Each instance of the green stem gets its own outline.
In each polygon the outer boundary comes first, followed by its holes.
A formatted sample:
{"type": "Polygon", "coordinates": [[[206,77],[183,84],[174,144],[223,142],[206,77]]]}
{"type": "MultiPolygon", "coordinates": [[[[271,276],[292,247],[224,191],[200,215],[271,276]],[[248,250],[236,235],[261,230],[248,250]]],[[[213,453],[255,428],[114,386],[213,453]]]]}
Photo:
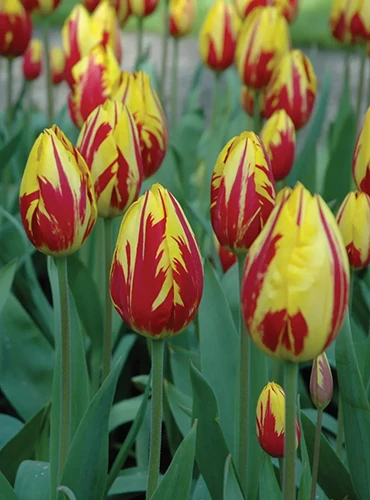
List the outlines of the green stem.
{"type": "Polygon", "coordinates": [[[152,349],[152,399],[151,422],[151,433],[149,457],[148,480],[146,499],[150,499],[157,487],[159,478],[161,447],[162,420],[163,400],[163,366],[164,344],[164,340],[160,339],[151,341],[152,349]]]}
{"type": "Polygon", "coordinates": [[[285,370],[285,391],[286,395],[285,408],[285,419],[286,417],[285,428],[284,457],[284,497],[283,495],[284,500],[295,500],[296,488],[295,482],[296,466],[296,406],[297,388],[298,366],[299,364],[287,361],[284,366],[285,370]]]}
{"type": "MultiPolygon", "coordinates": [[[[249,336],[243,319],[242,312],[240,312],[240,371],[239,394],[239,430],[238,441],[239,445],[238,462],[238,468],[242,489],[242,490],[247,497],[248,485],[248,423],[249,401],[249,336]]],[[[238,255],[238,263],[240,286],[240,293],[241,289],[245,255],[238,255]]]]}
{"type": "Polygon", "coordinates": [[[104,219],[104,270],[105,292],[105,316],[103,344],[103,368],[102,372],[103,373],[103,382],[110,372],[111,358],[112,332],[112,304],[110,294],[110,272],[112,256],[112,219],[104,219]]]}
{"type": "Polygon", "coordinates": [[[279,469],[280,485],[281,489],[283,488],[284,476],[284,459],[280,457],[278,460],[279,462],[279,469]]]}
{"type": "Polygon", "coordinates": [[[179,38],[173,38],[173,48],[172,67],[171,90],[171,125],[174,126],[177,120],[177,96],[178,74],[178,60],[179,42],[179,38]]]}
{"type": "Polygon", "coordinates": [[[143,48],[143,24],[144,20],[141,16],[138,19],[138,27],[137,46],[137,64],[140,64],[142,56],[143,48]]]}
{"type": "Polygon", "coordinates": [[[12,123],[13,116],[12,101],[13,77],[13,58],[10,57],[6,60],[8,61],[8,65],[7,86],[7,122],[9,131],[10,131],[12,123]]]}
{"type": "Polygon", "coordinates": [[[212,109],[211,128],[214,132],[215,131],[217,126],[217,119],[219,108],[219,98],[221,79],[221,74],[220,72],[216,72],[215,77],[214,89],[213,94],[213,105],[212,109]]]}
{"type": "Polygon", "coordinates": [[[49,54],[50,50],[49,37],[49,27],[48,22],[45,22],[44,27],[44,46],[46,69],[46,75],[47,97],[48,122],[49,128],[53,124],[54,116],[54,108],[53,95],[52,78],[50,60],[49,54]]]}
{"type": "Polygon", "coordinates": [[[355,279],[355,270],[353,269],[351,269],[350,275],[350,279],[349,298],[348,303],[349,313],[351,316],[352,311],[353,301],[354,283],[355,279]]]}
{"type": "Polygon", "coordinates": [[[165,0],[164,4],[163,19],[163,30],[162,51],[161,70],[159,90],[159,98],[162,104],[164,104],[165,90],[166,79],[167,67],[168,51],[169,29],[169,1],[165,0]]]}
{"type": "Polygon", "coordinates": [[[367,49],[365,44],[362,48],[361,57],[359,82],[357,100],[357,117],[356,122],[357,126],[357,130],[359,129],[362,119],[362,108],[363,98],[365,79],[365,70],[367,54],[367,49]]]}
{"type": "Polygon", "coordinates": [[[68,454],[70,441],[71,402],[71,352],[70,321],[69,294],[68,286],[67,265],[67,257],[55,259],[58,275],[60,303],[61,338],[60,342],[61,354],[61,360],[60,364],[61,374],[61,392],[60,427],[58,467],[58,485],[61,478],[66,459],[68,454]]]}
{"type": "Polygon", "coordinates": [[[351,51],[352,47],[350,44],[349,46],[347,46],[345,50],[344,67],[344,86],[349,86],[350,82],[350,58],[352,50],[351,51]]]}
{"type": "Polygon", "coordinates": [[[323,410],[319,409],[317,413],[317,420],[315,437],[314,450],[312,469],[311,497],[311,500],[315,500],[316,496],[316,487],[318,474],[318,470],[320,451],[321,430],[322,424],[323,410]]]}
{"type": "Polygon", "coordinates": [[[338,419],[337,417],[338,423],[337,435],[336,444],[336,453],[340,461],[341,459],[342,461],[343,443],[344,430],[343,419],[343,413],[341,396],[339,396],[338,407],[338,419]]]}
{"type": "Polygon", "coordinates": [[[261,123],[260,114],[259,97],[260,95],[258,90],[256,90],[255,93],[254,112],[253,122],[254,128],[254,132],[259,135],[260,131],[261,123]]]}

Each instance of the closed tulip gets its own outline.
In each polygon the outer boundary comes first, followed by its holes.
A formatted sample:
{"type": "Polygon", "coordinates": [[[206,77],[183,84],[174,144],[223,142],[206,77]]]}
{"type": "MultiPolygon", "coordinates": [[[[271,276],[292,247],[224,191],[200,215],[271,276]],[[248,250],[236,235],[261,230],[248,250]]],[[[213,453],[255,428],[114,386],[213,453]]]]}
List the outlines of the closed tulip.
{"type": "Polygon", "coordinates": [[[75,83],[72,91],[69,95],[69,99],[68,103],[71,117],[76,126],[81,128],[86,119],[95,108],[104,102],[113,95],[119,82],[120,74],[120,68],[116,59],[110,48],[98,45],[92,49],[90,54],[79,61],[73,68],[73,76],[75,83]]]}
{"type": "Polygon", "coordinates": [[[293,166],[295,154],[296,133],[294,125],[291,119],[284,109],[273,112],[271,117],[267,120],[260,134],[261,139],[265,147],[271,163],[272,171],[275,181],[279,181],[285,178],[290,172],[293,166]]]}
{"type": "Polygon", "coordinates": [[[160,167],[167,151],[168,137],[168,132],[166,120],[161,104],[157,95],[150,82],[150,77],[142,71],[131,74],[127,72],[123,72],[121,76],[121,83],[117,91],[114,95],[114,99],[118,100],[127,105],[133,116],[138,129],[140,141],[140,146],[143,162],[143,169],[144,179],[152,176],[160,167]]]}
{"type": "Polygon", "coordinates": [[[153,13],[156,8],[157,8],[159,0],[129,0],[129,3],[130,9],[133,15],[140,18],[146,17],[153,13]]]}
{"type": "MultiPolygon", "coordinates": [[[[256,92],[255,90],[244,85],[241,85],[241,92],[240,96],[241,100],[241,104],[243,108],[249,116],[254,117],[254,108],[256,97],[256,92]]],[[[263,90],[258,92],[258,99],[259,113],[260,117],[264,117],[264,106],[265,94],[263,90]]]]}
{"type": "Polygon", "coordinates": [[[62,0],[22,0],[23,5],[28,12],[36,14],[42,16],[46,16],[51,15],[59,6],[62,0]]]}
{"type": "Polygon", "coordinates": [[[322,198],[318,195],[312,196],[300,183],[292,191],[286,190],[282,194],[280,203],[276,205],[260,235],[249,250],[246,260],[242,282],[242,308],[244,319],[252,340],[261,351],[276,358],[295,362],[308,361],[314,359],[329,346],[336,337],[342,325],[348,301],[349,268],[347,255],[339,229],[334,216],[322,198]]]}
{"type": "Polygon", "coordinates": [[[228,142],[219,155],[213,173],[211,185],[211,220],[214,231],[221,245],[230,250],[244,252],[251,246],[269,217],[275,202],[276,192],[269,159],[262,143],[258,136],[252,132],[244,132],[239,136],[235,137],[228,142]]]}
{"type": "Polygon", "coordinates": [[[50,49],[49,55],[51,71],[52,83],[56,85],[60,84],[65,78],[65,56],[64,52],[62,48],[57,46],[55,46],[50,49]]]}
{"type": "Polygon", "coordinates": [[[129,208],[122,221],[112,262],[110,291],[114,306],[125,322],[129,324],[133,330],[147,337],[158,339],[169,337],[179,333],[191,323],[199,307],[203,288],[203,270],[198,246],[190,226],[179,204],[170,192],[157,183],[129,208]]]}
{"type": "Polygon", "coordinates": [[[26,80],[31,81],[37,79],[40,75],[42,71],[42,67],[43,47],[41,40],[37,39],[32,39],[28,46],[26,51],[23,56],[23,75],[26,80]]]}
{"type": "Polygon", "coordinates": [[[237,256],[233,253],[221,246],[215,234],[214,236],[214,240],[216,248],[221,265],[223,272],[226,273],[228,269],[234,265],[237,261],[237,256]]]}
{"type": "Polygon", "coordinates": [[[121,27],[123,27],[128,19],[131,13],[130,4],[129,0],[111,0],[111,3],[115,9],[118,20],[121,27]]]}
{"type": "Polygon", "coordinates": [[[169,30],[171,36],[177,38],[182,37],[188,34],[192,31],[194,24],[196,12],[196,0],[170,0],[169,7],[170,22],[170,26],[169,30]]]}
{"type": "Polygon", "coordinates": [[[354,268],[362,268],[366,266],[370,263],[370,197],[364,192],[355,191],[348,194],[342,204],[337,215],[337,220],[347,252],[350,265],[354,268]]]}
{"type": "Polygon", "coordinates": [[[290,41],[289,30],[287,22],[276,7],[266,7],[257,10],[250,14],[243,23],[239,34],[236,49],[235,60],[239,75],[244,84],[255,89],[260,89],[264,87],[269,83],[272,73],[282,56],[290,50],[290,41]]]}
{"type": "Polygon", "coordinates": [[[370,143],[368,139],[370,132],[370,107],[365,116],[363,124],[359,133],[355,147],[353,158],[352,169],[354,180],[356,185],[360,191],[363,191],[370,196],[370,143]]]}
{"type": "Polygon", "coordinates": [[[281,13],[282,13],[289,23],[293,21],[296,17],[298,10],[298,0],[234,0],[234,3],[239,14],[242,19],[245,19],[254,9],[264,7],[273,6],[278,8],[281,13]]]}
{"type": "Polygon", "coordinates": [[[223,0],[218,0],[209,11],[204,21],[199,34],[199,42],[200,52],[203,63],[213,70],[218,72],[226,70],[233,63],[235,54],[236,42],[241,22],[233,5],[227,3],[223,0]]]}
{"type": "Polygon", "coordinates": [[[370,13],[369,6],[366,0],[334,0],[330,16],[330,24],[332,33],[334,37],[343,42],[356,42],[360,39],[366,40],[370,40],[370,13]]]}
{"type": "MultiPolygon", "coordinates": [[[[269,382],[263,389],[258,399],[256,411],[256,421],[257,435],[260,445],[265,452],[271,456],[277,458],[282,458],[284,454],[285,424],[285,394],[281,386],[273,382],[269,382]]],[[[301,431],[298,419],[296,419],[296,448],[300,440],[301,431]]]]}
{"type": "Polygon", "coordinates": [[[122,57],[122,51],[120,33],[120,29],[117,16],[114,7],[110,4],[108,0],[102,0],[93,13],[91,17],[96,26],[96,30],[99,35],[100,43],[105,46],[109,46],[113,51],[119,63],[122,57]]]}
{"type": "Polygon", "coordinates": [[[98,213],[102,218],[112,218],[123,214],[126,210],[138,197],[142,182],[142,161],[139,144],[138,132],[133,118],[127,107],[116,101],[107,100],[104,104],[97,107],[89,116],[82,128],[77,143],[77,147],[89,167],[94,184],[98,213]]]}
{"type": "Polygon", "coordinates": [[[47,129],[39,135],[31,150],[22,179],[20,190],[20,211],[22,222],[28,237],[33,245],[42,252],[48,255],[63,256],[69,255],[78,250],[90,233],[95,223],[97,214],[92,182],[89,170],[83,158],[66,137],[60,129],[54,125],[51,129],[47,129]]]}
{"type": "Polygon", "coordinates": [[[264,111],[267,119],[278,109],[285,109],[292,120],[296,129],[300,129],[306,124],[310,117],[313,109],[317,90],[317,79],[310,61],[300,50],[293,50],[284,55],[275,69],[266,90],[265,104],[264,111]]]}
{"type": "Polygon", "coordinates": [[[310,394],[312,401],[317,409],[322,410],[326,408],[331,401],[333,393],[333,380],[330,366],[325,352],[322,352],[313,362],[310,379],[310,394]]]}
{"type": "Polygon", "coordinates": [[[31,39],[32,29],[32,24],[30,16],[19,0],[0,0],[0,56],[9,57],[17,57],[23,55],[31,39]]]}

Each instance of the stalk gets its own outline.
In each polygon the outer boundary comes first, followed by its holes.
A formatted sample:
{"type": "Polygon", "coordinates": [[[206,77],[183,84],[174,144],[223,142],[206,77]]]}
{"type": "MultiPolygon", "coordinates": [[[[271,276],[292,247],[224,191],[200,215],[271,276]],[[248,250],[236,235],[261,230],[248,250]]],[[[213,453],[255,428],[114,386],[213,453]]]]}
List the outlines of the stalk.
{"type": "Polygon", "coordinates": [[[104,326],[103,349],[103,361],[102,380],[104,381],[110,372],[111,358],[112,330],[112,306],[110,294],[110,272],[112,256],[112,219],[104,219],[104,270],[105,292],[105,319],[104,326]]]}
{"type": "Polygon", "coordinates": [[[8,128],[10,131],[12,122],[13,117],[12,100],[13,78],[13,58],[9,57],[7,60],[8,64],[7,69],[8,74],[7,75],[7,122],[8,128]]]}
{"type": "Polygon", "coordinates": [[[362,47],[361,57],[359,82],[357,100],[357,109],[356,130],[358,130],[360,126],[361,122],[362,112],[362,106],[364,89],[365,79],[365,74],[366,58],[367,54],[366,45],[362,47]]]}
{"type": "Polygon", "coordinates": [[[213,131],[216,129],[217,123],[217,118],[219,107],[218,105],[220,89],[221,81],[221,74],[220,72],[216,72],[215,77],[215,81],[213,95],[213,102],[212,113],[211,124],[211,128],[213,131]]]}
{"type": "Polygon", "coordinates": [[[261,133],[260,132],[261,121],[260,118],[259,99],[259,95],[260,97],[259,91],[255,91],[254,114],[253,118],[254,132],[257,134],[261,133]]]}
{"type": "Polygon", "coordinates": [[[179,38],[173,38],[173,50],[172,67],[171,90],[171,125],[174,126],[177,120],[177,94],[178,72],[178,62],[179,42],[179,38]]]}
{"type": "Polygon", "coordinates": [[[321,431],[322,425],[323,410],[319,409],[317,413],[317,421],[315,437],[314,452],[312,470],[311,496],[311,500],[315,500],[316,496],[316,487],[318,474],[318,470],[320,450],[321,431]]]}
{"type": "Polygon", "coordinates": [[[283,495],[284,500],[295,500],[296,490],[295,480],[296,466],[296,406],[297,386],[298,364],[287,361],[284,366],[285,370],[285,391],[286,395],[285,408],[286,421],[285,430],[284,455],[284,483],[283,487],[284,497],[283,495]]]}
{"type": "Polygon", "coordinates": [[[165,96],[165,88],[167,68],[168,49],[169,29],[169,0],[165,0],[164,4],[163,19],[163,32],[162,49],[161,72],[159,91],[159,98],[162,104],[165,96]]]}
{"type": "Polygon", "coordinates": [[[49,54],[50,50],[49,37],[49,27],[48,22],[45,22],[44,27],[43,36],[44,34],[44,45],[46,69],[46,76],[47,98],[48,124],[50,127],[53,123],[54,117],[54,111],[53,92],[52,81],[51,68],[49,54]]]}
{"type": "Polygon", "coordinates": [[[140,63],[142,57],[143,47],[143,19],[142,17],[138,17],[138,28],[137,47],[137,63],[140,63]]]}

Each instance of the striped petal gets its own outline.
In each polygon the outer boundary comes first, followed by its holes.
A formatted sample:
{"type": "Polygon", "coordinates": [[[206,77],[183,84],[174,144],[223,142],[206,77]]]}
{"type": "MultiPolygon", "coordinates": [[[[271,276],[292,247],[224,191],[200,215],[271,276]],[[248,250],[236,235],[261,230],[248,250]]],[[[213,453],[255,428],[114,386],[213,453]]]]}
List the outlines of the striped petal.
{"type": "Polygon", "coordinates": [[[235,6],[241,18],[244,19],[253,11],[258,8],[272,6],[277,7],[282,15],[286,18],[289,23],[293,21],[297,15],[298,11],[298,0],[234,0],[235,6]]]}
{"type": "Polygon", "coordinates": [[[192,31],[194,24],[196,12],[196,0],[170,0],[169,6],[170,22],[170,28],[169,26],[170,35],[174,37],[182,37],[188,34],[192,31]]]}
{"type": "Polygon", "coordinates": [[[43,47],[41,40],[37,39],[32,39],[28,46],[26,51],[23,56],[23,74],[25,79],[29,81],[33,81],[39,77],[42,71],[43,47]]]}
{"type": "Polygon", "coordinates": [[[31,38],[32,32],[32,24],[30,15],[19,0],[1,0],[0,5],[0,56],[9,57],[17,57],[22,55],[26,50],[31,38]]]}
{"type": "Polygon", "coordinates": [[[358,189],[370,195],[370,144],[368,140],[370,132],[370,107],[365,116],[363,124],[356,142],[353,158],[352,169],[354,179],[358,189]]]}
{"type": "Polygon", "coordinates": [[[157,8],[159,0],[129,0],[130,9],[133,15],[138,17],[140,18],[148,16],[157,8]]]}

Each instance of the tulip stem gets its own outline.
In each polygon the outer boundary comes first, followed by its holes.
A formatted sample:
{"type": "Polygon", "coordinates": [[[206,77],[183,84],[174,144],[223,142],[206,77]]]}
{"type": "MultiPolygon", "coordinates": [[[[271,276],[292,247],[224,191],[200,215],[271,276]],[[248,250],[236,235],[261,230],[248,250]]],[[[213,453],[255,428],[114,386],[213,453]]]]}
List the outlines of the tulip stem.
{"type": "Polygon", "coordinates": [[[360,69],[359,84],[358,88],[357,105],[357,113],[356,126],[356,130],[360,130],[359,129],[361,123],[362,113],[362,107],[364,90],[365,78],[365,71],[367,51],[366,44],[361,48],[360,69]]]}
{"type": "Polygon", "coordinates": [[[148,481],[146,499],[150,499],[157,487],[159,478],[161,447],[162,421],[163,397],[163,369],[164,343],[164,339],[155,339],[151,341],[152,361],[152,399],[151,422],[151,434],[149,456],[148,481]]]}
{"type": "Polygon", "coordinates": [[[340,461],[341,459],[342,461],[343,441],[344,430],[343,425],[343,416],[342,401],[340,396],[339,395],[338,408],[338,414],[337,418],[338,422],[337,434],[336,445],[336,453],[340,461]]]}
{"type": "Polygon", "coordinates": [[[138,28],[137,47],[137,59],[136,66],[138,70],[138,65],[140,65],[142,56],[143,48],[143,23],[144,21],[142,17],[138,17],[138,28]]]}
{"type": "Polygon", "coordinates": [[[216,72],[215,75],[215,79],[213,95],[213,105],[211,123],[211,127],[212,131],[215,131],[217,126],[217,119],[219,108],[219,97],[221,81],[221,72],[216,72]]]}
{"type": "Polygon", "coordinates": [[[283,487],[284,497],[283,495],[284,500],[295,500],[296,490],[295,478],[296,470],[296,406],[297,388],[298,364],[292,362],[286,361],[284,366],[285,370],[285,388],[286,396],[285,407],[286,423],[284,449],[284,483],[283,487]]]}
{"type": "Polygon", "coordinates": [[[48,127],[52,126],[54,118],[54,108],[53,95],[52,78],[50,60],[49,54],[50,50],[49,37],[49,27],[48,22],[45,22],[44,27],[43,36],[44,34],[44,45],[46,77],[47,99],[48,123],[48,127]]]}
{"type": "Polygon", "coordinates": [[[61,354],[60,363],[61,400],[60,417],[59,453],[58,462],[58,485],[61,478],[63,470],[69,450],[70,436],[71,406],[71,349],[70,326],[70,316],[67,265],[67,257],[55,258],[58,275],[59,292],[60,302],[60,323],[61,327],[60,332],[61,336],[60,341],[61,354]]]}
{"type": "MultiPolygon", "coordinates": [[[[249,342],[249,336],[242,315],[242,311],[240,311],[240,371],[239,394],[239,432],[238,441],[239,445],[238,462],[238,469],[243,493],[247,498],[248,478],[248,423],[249,401],[249,342]]],[[[238,256],[238,263],[240,287],[240,295],[241,293],[242,281],[245,256],[242,254],[238,256]]]]}
{"type": "Polygon", "coordinates": [[[7,86],[7,123],[9,131],[10,131],[12,123],[13,114],[12,105],[12,99],[13,77],[13,58],[9,56],[8,61],[8,65],[7,86]]]}
{"type": "Polygon", "coordinates": [[[260,119],[259,99],[260,95],[258,90],[256,90],[255,95],[254,109],[253,118],[254,133],[259,134],[260,132],[260,124],[261,126],[260,119]]]}
{"type": "Polygon", "coordinates": [[[317,418],[315,438],[314,449],[313,461],[312,468],[312,472],[311,495],[311,500],[315,500],[316,494],[316,487],[318,474],[318,470],[320,450],[321,433],[323,413],[323,409],[319,409],[317,413],[317,418]]]}
{"type": "Polygon", "coordinates": [[[178,60],[179,46],[179,42],[178,38],[173,38],[173,48],[172,67],[171,90],[171,125],[174,126],[177,120],[177,94],[178,72],[178,60]]]}
{"type": "Polygon", "coordinates": [[[104,269],[105,291],[105,316],[103,346],[103,382],[110,372],[111,358],[112,330],[112,304],[110,294],[110,272],[112,256],[112,219],[106,218],[108,219],[104,219],[104,269]]]}
{"type": "Polygon", "coordinates": [[[167,66],[168,51],[169,27],[169,1],[165,0],[163,10],[164,8],[163,15],[163,30],[162,51],[161,70],[159,92],[159,98],[165,109],[164,103],[167,66]]]}

